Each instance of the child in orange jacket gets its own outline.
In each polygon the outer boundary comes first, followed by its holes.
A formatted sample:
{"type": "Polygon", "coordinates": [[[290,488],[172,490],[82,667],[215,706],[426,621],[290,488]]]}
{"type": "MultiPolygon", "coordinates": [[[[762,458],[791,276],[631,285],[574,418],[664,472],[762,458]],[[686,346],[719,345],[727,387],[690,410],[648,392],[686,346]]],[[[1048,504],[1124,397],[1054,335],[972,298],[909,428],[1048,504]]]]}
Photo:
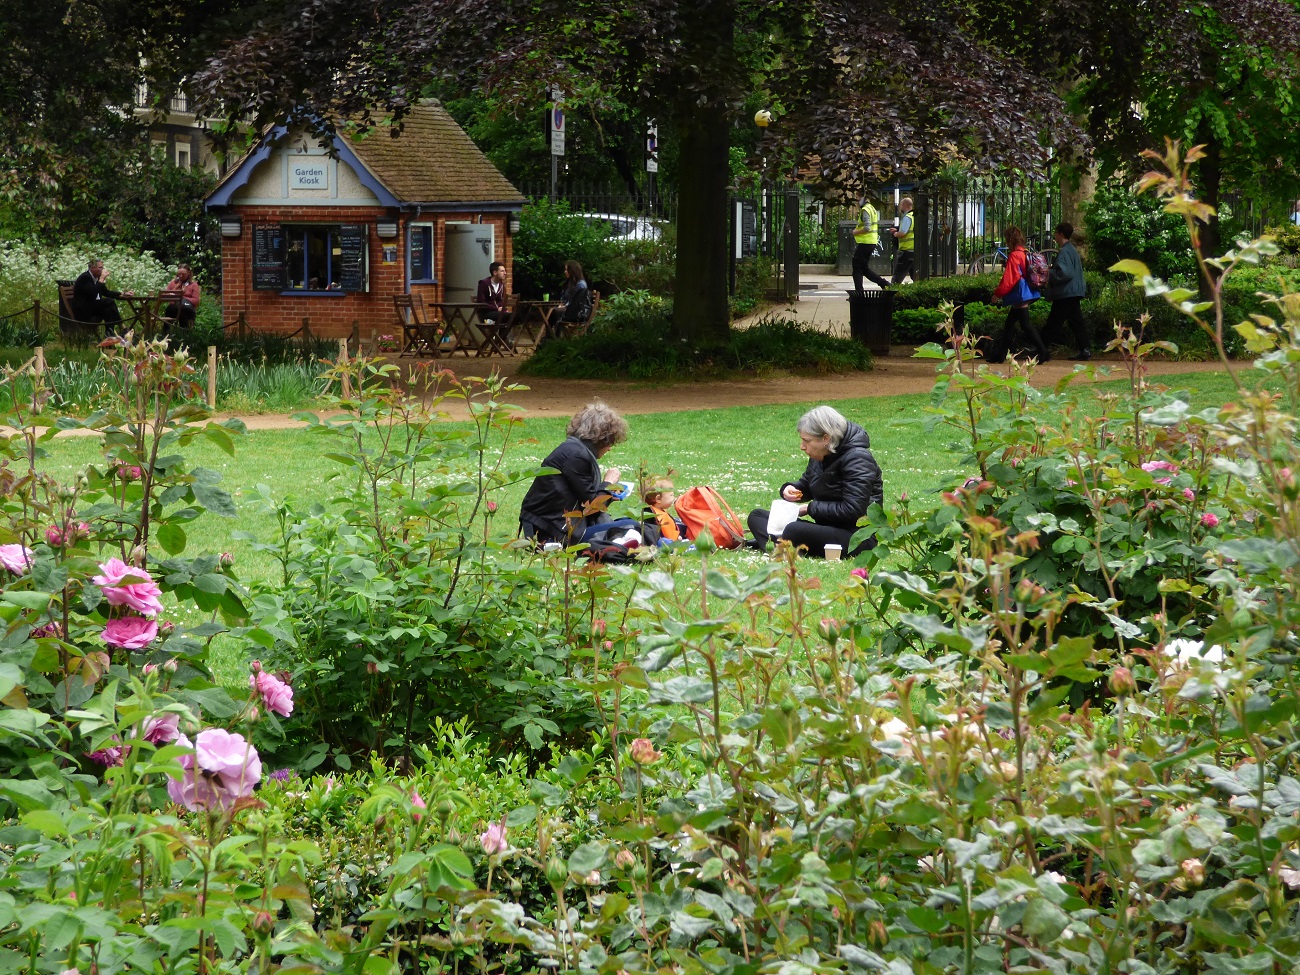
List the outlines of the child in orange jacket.
{"type": "Polygon", "coordinates": [[[644,503],[653,516],[663,542],[679,541],[683,537],[684,527],[676,518],[671,509],[676,499],[675,487],[669,478],[655,478],[643,492],[644,503]]]}

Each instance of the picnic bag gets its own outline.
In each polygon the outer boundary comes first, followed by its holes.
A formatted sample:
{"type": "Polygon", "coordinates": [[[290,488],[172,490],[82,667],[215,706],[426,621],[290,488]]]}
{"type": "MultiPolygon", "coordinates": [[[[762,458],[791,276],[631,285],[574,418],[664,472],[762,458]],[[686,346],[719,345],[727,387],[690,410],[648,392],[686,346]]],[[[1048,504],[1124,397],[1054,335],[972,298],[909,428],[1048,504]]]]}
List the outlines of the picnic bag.
{"type": "Polygon", "coordinates": [[[676,501],[674,506],[679,517],[684,524],[687,539],[694,541],[702,531],[709,530],[718,548],[736,549],[744,546],[744,527],[725,500],[711,486],[690,487],[676,501]]]}
{"type": "Polygon", "coordinates": [[[1031,289],[1040,293],[1046,288],[1049,278],[1049,268],[1045,256],[1039,252],[1026,252],[1024,278],[1031,289]]]}

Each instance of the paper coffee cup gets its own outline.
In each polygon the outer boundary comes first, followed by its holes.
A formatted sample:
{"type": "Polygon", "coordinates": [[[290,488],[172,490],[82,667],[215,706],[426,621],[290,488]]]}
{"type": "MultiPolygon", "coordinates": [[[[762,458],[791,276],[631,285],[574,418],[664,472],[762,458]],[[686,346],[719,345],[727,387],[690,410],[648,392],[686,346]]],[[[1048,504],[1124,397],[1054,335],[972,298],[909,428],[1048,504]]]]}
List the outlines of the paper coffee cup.
{"type": "Polygon", "coordinates": [[[832,543],[825,546],[825,556],[826,560],[840,560],[842,553],[842,545],[832,543]]]}

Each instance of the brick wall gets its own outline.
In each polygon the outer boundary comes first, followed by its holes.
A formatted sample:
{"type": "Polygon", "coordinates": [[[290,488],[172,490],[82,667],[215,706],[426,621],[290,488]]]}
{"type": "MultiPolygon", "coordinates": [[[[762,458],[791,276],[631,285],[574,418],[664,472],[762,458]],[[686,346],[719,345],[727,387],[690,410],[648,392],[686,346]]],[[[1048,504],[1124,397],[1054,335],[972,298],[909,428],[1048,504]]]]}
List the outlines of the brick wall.
{"type": "MultiPolygon", "coordinates": [[[[245,206],[232,208],[244,221],[240,238],[223,238],[222,257],[223,287],[223,321],[233,323],[242,312],[249,327],[261,331],[289,333],[298,330],[307,317],[313,335],[324,337],[350,336],[355,322],[364,338],[373,332],[392,333],[397,325],[391,296],[406,293],[406,227],[410,215],[400,215],[397,238],[378,238],[374,223],[381,218],[393,219],[394,212],[382,207],[272,206],[245,206]],[[369,292],[334,296],[293,295],[252,289],[253,225],[286,223],[369,224],[369,292]],[[397,259],[393,264],[382,263],[382,247],[397,246],[397,259]]],[[[498,257],[508,268],[507,291],[512,291],[513,240],[507,233],[508,213],[474,213],[423,215],[417,222],[434,223],[435,275],[440,283],[445,277],[445,222],[467,220],[494,224],[498,257]]],[[[412,286],[409,291],[421,294],[427,302],[442,299],[442,284],[412,286]]]]}

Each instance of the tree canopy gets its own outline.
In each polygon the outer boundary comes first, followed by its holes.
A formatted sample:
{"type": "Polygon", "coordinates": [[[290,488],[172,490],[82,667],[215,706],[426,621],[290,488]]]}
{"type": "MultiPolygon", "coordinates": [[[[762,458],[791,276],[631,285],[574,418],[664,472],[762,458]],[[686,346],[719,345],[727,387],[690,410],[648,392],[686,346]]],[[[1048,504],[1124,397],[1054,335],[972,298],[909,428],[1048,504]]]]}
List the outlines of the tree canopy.
{"type": "Polygon", "coordinates": [[[980,169],[1014,164],[1031,169],[1047,159],[1047,145],[1081,138],[1054,87],[1000,50],[989,18],[942,0],[893,0],[868,6],[811,0],[652,0],[619,6],[582,0],[381,0],[362,6],[348,0],[286,0],[267,11],[256,27],[221,51],[195,82],[201,96],[232,114],[271,118],[396,120],[434,79],[522,104],[539,102],[547,85],[560,84],[572,101],[595,106],[619,104],[671,121],[680,152],[676,326],[684,336],[702,342],[717,341],[727,330],[726,277],[728,154],[734,126],[749,124],[740,109],[757,98],[777,111],[770,157],[776,165],[816,158],[828,182],[849,189],[897,172],[918,176],[955,160],[980,169]]]}

